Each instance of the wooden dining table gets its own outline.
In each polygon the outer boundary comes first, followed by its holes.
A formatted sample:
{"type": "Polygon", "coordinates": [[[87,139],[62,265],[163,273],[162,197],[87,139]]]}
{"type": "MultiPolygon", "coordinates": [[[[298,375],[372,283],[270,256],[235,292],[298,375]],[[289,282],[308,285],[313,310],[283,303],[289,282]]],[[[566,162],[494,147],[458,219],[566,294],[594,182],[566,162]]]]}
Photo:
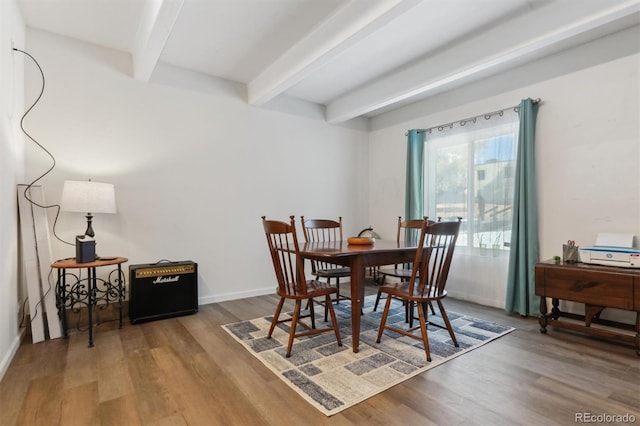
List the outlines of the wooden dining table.
{"type": "Polygon", "coordinates": [[[360,317],[364,296],[365,268],[413,261],[417,250],[416,245],[406,245],[390,240],[378,240],[371,244],[349,244],[345,241],[329,242],[307,242],[300,249],[300,255],[307,259],[317,260],[349,267],[351,272],[350,280],[351,298],[353,352],[357,353],[359,349],[360,333],[360,317]]]}

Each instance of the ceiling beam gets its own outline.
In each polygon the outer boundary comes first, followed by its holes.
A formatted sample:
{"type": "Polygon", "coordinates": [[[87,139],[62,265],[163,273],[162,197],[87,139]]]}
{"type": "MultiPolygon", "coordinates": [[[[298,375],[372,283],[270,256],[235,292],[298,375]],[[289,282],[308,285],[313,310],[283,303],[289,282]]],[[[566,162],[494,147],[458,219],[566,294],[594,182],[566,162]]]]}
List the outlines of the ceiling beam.
{"type": "Polygon", "coordinates": [[[258,76],[248,84],[248,102],[253,105],[262,105],[285,91],[299,82],[308,75],[366,36],[380,28],[398,16],[421,2],[423,0],[383,0],[375,2],[367,1],[351,0],[341,7],[318,27],[277,59],[258,76]]]}
{"type": "Polygon", "coordinates": [[[158,1],[147,1],[146,5],[136,37],[135,44],[132,54],[133,62],[133,74],[134,78],[141,81],[148,82],[156,66],[160,56],[182,7],[185,0],[160,0],[158,1]]]}
{"type": "MultiPolygon", "coordinates": [[[[326,115],[328,123],[340,123],[399,102],[410,102],[411,98],[437,93],[505,70],[520,65],[526,61],[534,59],[580,44],[586,40],[584,36],[590,32],[601,31],[600,37],[638,23],[640,12],[640,3],[636,0],[632,0],[574,22],[566,23],[560,28],[550,23],[548,29],[525,25],[527,17],[507,23],[512,31],[507,31],[514,37],[505,37],[504,28],[497,28],[470,40],[458,46],[422,60],[357,89],[335,100],[327,105],[326,115]]],[[[562,1],[556,5],[562,6],[562,1]]],[[[557,10],[553,13],[563,13],[557,10]]]]}

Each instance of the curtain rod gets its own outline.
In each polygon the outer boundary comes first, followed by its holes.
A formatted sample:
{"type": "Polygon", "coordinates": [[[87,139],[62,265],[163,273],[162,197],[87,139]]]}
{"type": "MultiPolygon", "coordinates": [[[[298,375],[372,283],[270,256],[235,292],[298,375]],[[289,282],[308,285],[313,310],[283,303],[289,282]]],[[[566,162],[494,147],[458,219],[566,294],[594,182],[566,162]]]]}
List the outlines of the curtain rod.
{"type": "MultiPolygon", "coordinates": [[[[499,110],[471,117],[432,127],[424,129],[417,129],[417,133],[429,132],[430,134],[433,129],[437,129],[440,131],[447,127],[452,128],[454,124],[458,123],[463,127],[467,122],[471,122],[475,123],[477,118],[483,117],[488,121],[493,115],[498,115],[502,116],[505,110],[512,109],[517,113],[519,109],[519,105],[515,106],[509,107],[499,110]]],[[[542,99],[538,98],[533,100],[534,104],[540,103],[542,99]]],[[[409,132],[405,132],[405,136],[407,136],[409,132]]]]}

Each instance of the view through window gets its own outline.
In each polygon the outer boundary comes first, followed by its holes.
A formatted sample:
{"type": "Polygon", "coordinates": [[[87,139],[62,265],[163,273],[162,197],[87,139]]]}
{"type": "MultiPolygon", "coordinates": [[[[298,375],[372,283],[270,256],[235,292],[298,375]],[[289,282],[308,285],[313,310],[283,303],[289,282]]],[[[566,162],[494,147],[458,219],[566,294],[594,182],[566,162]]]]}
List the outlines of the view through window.
{"type": "Polygon", "coordinates": [[[462,216],[463,220],[458,239],[458,247],[468,247],[470,251],[484,253],[508,250],[511,236],[515,166],[518,130],[518,114],[511,110],[487,119],[482,117],[476,118],[475,122],[458,123],[443,129],[434,129],[426,136],[424,153],[425,177],[425,214],[431,218],[440,217],[444,220],[462,216]]]}

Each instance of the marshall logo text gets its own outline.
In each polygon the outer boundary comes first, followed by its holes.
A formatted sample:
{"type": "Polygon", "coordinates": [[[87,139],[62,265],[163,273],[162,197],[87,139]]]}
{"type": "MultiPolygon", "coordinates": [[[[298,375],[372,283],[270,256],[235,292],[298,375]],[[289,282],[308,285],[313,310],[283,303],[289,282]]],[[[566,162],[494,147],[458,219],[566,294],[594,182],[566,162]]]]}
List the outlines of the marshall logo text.
{"type": "Polygon", "coordinates": [[[153,281],[153,284],[159,284],[173,282],[178,282],[181,276],[177,275],[172,277],[168,276],[164,276],[158,277],[153,281]]]}

